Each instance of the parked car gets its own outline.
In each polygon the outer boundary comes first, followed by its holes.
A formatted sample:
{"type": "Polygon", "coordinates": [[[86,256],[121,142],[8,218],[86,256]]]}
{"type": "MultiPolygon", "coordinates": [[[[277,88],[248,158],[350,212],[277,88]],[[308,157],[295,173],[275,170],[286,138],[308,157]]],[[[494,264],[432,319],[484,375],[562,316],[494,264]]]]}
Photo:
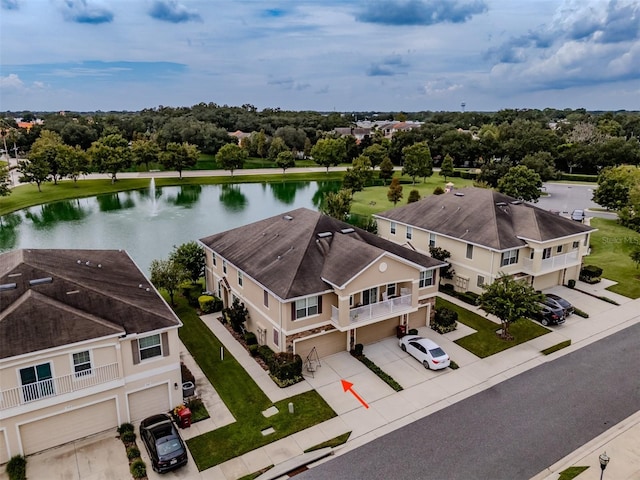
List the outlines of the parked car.
{"type": "Polygon", "coordinates": [[[547,300],[553,301],[557,304],[564,310],[565,318],[574,313],[575,309],[571,303],[565,299],[555,294],[551,293],[545,294],[547,300]]]}
{"type": "Polygon", "coordinates": [[[559,325],[565,323],[565,317],[563,308],[553,302],[553,303],[547,300],[543,302],[537,302],[540,308],[538,312],[534,315],[534,319],[538,320],[541,324],[545,326],[550,325],[559,325]]]}
{"type": "Polygon", "coordinates": [[[188,460],[186,447],[174,423],[168,415],[158,414],[144,419],[140,425],[140,435],[150,458],[153,470],[157,472],[162,473],[175,469],[186,464],[188,460]]]}
{"type": "Polygon", "coordinates": [[[579,209],[575,209],[571,214],[571,219],[575,221],[582,222],[583,222],[585,217],[585,213],[584,210],[579,209]]]}
{"type": "Polygon", "coordinates": [[[399,339],[399,345],[403,351],[408,353],[422,363],[428,369],[444,369],[450,365],[450,357],[443,351],[441,347],[431,340],[417,335],[406,335],[399,339]]]}

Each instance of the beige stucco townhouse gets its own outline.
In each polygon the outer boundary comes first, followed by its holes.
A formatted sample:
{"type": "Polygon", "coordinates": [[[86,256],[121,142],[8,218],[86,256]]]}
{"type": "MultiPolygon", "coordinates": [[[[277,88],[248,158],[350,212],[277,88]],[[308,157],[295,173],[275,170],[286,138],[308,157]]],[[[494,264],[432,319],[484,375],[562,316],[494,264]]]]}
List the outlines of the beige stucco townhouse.
{"type": "Polygon", "coordinates": [[[541,290],[557,285],[567,284],[570,279],[577,280],[583,259],[589,248],[589,236],[596,229],[523,202],[493,190],[469,187],[455,190],[441,195],[431,195],[413,203],[375,215],[379,236],[428,254],[430,246],[440,247],[450,252],[452,256],[448,259],[455,273],[454,278],[446,283],[453,283],[456,290],[482,293],[482,285],[491,283],[502,273],[527,281],[537,289],[541,290]]]}
{"type": "Polygon", "coordinates": [[[0,253],[0,464],[17,454],[27,455],[105,430],[114,429],[125,421],[135,422],[149,415],[168,411],[182,401],[178,330],[180,321],[125,251],[85,250],[24,250],[0,253]]]}
{"type": "Polygon", "coordinates": [[[277,352],[295,352],[305,360],[314,348],[319,358],[336,352],[351,350],[356,343],[365,344],[396,334],[396,328],[401,325],[410,328],[427,325],[431,314],[437,288],[439,268],[443,263],[323,214],[303,208],[200,239],[206,250],[206,287],[221,298],[227,307],[236,297],[244,303],[249,312],[246,328],[256,334],[260,344],[266,344],[277,352]]]}

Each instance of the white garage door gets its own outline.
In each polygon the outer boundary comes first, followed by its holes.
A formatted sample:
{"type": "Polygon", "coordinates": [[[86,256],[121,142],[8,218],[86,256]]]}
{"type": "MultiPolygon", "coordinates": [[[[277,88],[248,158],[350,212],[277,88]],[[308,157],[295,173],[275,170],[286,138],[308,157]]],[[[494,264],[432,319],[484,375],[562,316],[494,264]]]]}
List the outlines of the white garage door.
{"type": "Polygon", "coordinates": [[[81,408],[26,424],[20,426],[20,433],[25,454],[30,454],[63,444],[100,432],[117,427],[118,423],[115,399],[81,408]]]}
{"type": "Polygon", "coordinates": [[[162,413],[166,413],[170,410],[168,389],[166,384],[162,384],[157,386],[133,393],[128,396],[129,405],[130,421],[135,422],[139,421],[149,416],[162,413]]]}
{"type": "Polygon", "coordinates": [[[0,465],[5,463],[8,462],[9,458],[8,449],[7,451],[8,446],[6,444],[5,432],[4,430],[0,430],[0,465]]]}
{"type": "Polygon", "coordinates": [[[305,340],[301,340],[294,343],[294,351],[301,356],[303,362],[314,346],[320,358],[347,350],[346,341],[346,332],[333,331],[305,340]]]}

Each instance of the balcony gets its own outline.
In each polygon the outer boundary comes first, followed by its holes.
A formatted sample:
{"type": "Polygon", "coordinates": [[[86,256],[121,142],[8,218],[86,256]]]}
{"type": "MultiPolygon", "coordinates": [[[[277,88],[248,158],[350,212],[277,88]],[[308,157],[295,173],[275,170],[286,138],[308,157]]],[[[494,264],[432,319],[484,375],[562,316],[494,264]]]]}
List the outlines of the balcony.
{"type": "Polygon", "coordinates": [[[110,364],[67,375],[39,381],[14,388],[6,390],[0,391],[0,410],[2,410],[34,402],[43,399],[66,394],[92,387],[115,380],[119,378],[119,371],[117,362],[110,364]]]}
{"type": "MultiPolygon", "coordinates": [[[[372,320],[379,320],[399,315],[408,311],[412,310],[412,294],[406,294],[401,296],[363,306],[353,308],[349,310],[349,321],[351,325],[366,322],[372,320]]],[[[332,306],[332,320],[339,324],[339,311],[338,307],[332,306]]]]}
{"type": "Polygon", "coordinates": [[[577,250],[566,254],[557,255],[541,260],[540,267],[534,271],[534,261],[530,259],[525,259],[523,265],[524,267],[529,273],[536,274],[558,270],[570,266],[577,265],[580,261],[577,250]]]}

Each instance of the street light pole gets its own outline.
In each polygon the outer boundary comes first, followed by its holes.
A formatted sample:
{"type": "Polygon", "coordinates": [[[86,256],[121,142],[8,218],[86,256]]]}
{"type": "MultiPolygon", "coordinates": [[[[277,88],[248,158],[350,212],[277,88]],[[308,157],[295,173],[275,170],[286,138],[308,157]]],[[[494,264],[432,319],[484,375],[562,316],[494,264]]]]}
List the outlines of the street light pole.
{"type": "Polygon", "coordinates": [[[610,458],[606,455],[606,451],[599,456],[599,459],[601,470],[600,480],[604,479],[603,478],[604,470],[606,469],[608,462],[609,464],[610,458]]]}

